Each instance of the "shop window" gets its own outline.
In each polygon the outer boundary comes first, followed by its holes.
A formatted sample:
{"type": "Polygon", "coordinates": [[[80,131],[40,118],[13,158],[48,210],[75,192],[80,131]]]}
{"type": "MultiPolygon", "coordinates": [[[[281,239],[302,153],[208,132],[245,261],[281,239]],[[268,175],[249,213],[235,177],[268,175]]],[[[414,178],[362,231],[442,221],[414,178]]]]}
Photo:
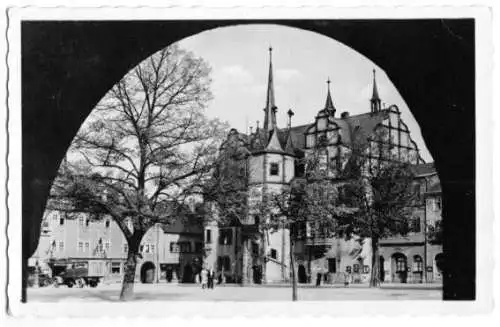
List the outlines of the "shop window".
{"type": "Polygon", "coordinates": [[[114,274],[120,274],[121,270],[121,263],[119,262],[112,262],[111,265],[111,273],[114,274]]]}
{"type": "Polygon", "coordinates": [[[336,259],[334,258],[329,258],[328,261],[328,272],[331,273],[336,273],[336,259]]]}
{"type": "Polygon", "coordinates": [[[270,166],[270,175],[273,176],[278,176],[279,174],[279,164],[277,163],[271,163],[270,166]]]}
{"type": "Polygon", "coordinates": [[[271,249],[270,251],[270,255],[272,259],[277,259],[277,250],[275,249],[271,249]]]}

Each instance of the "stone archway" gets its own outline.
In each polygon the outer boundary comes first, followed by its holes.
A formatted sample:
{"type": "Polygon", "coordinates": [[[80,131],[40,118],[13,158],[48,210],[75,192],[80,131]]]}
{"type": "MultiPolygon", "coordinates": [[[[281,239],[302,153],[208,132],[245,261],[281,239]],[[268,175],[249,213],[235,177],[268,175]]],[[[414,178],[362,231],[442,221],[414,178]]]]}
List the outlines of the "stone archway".
{"type": "Polygon", "coordinates": [[[141,282],[144,283],[154,283],[155,279],[155,275],[156,269],[155,265],[150,261],[146,261],[148,262],[143,263],[141,267],[140,278],[141,282]]]}
{"type": "MultiPolygon", "coordinates": [[[[446,202],[467,204],[461,207],[447,206],[443,212],[444,218],[453,217],[455,223],[447,225],[447,235],[457,235],[447,238],[447,258],[455,263],[447,268],[447,278],[454,278],[457,284],[449,282],[445,286],[445,294],[456,298],[459,293],[473,298],[475,291],[475,251],[464,251],[475,242],[474,156],[462,153],[473,154],[475,147],[474,135],[475,111],[474,19],[432,19],[415,21],[381,21],[371,25],[369,21],[335,20],[310,21],[274,20],[223,21],[105,22],[22,22],[22,80],[23,168],[22,177],[23,203],[30,203],[23,207],[23,282],[25,286],[27,260],[36,249],[40,232],[40,223],[50,187],[62,157],[78,128],[95,104],[125,72],[150,54],[169,44],[208,29],[239,24],[272,23],[314,31],[337,40],[373,60],[391,76],[418,122],[439,170],[446,202]],[[418,108],[439,108],[439,115],[447,119],[436,119],[435,115],[428,115],[428,109],[418,108]],[[384,35],[384,47],[379,46],[379,35],[384,35]],[[462,164],[458,168],[455,163],[458,159],[462,164]]],[[[23,302],[27,296],[23,290],[23,302]]]]}

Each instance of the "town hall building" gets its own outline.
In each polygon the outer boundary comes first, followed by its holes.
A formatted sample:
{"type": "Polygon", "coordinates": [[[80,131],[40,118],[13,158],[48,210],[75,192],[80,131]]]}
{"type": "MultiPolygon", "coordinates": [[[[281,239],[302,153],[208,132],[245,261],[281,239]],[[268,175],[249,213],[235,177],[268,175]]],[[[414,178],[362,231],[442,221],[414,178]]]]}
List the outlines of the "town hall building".
{"type": "MultiPolygon", "coordinates": [[[[207,217],[204,235],[205,265],[214,269],[226,282],[260,283],[286,282],[290,279],[289,230],[283,227],[271,232],[263,228],[263,218],[250,208],[263,202],[266,195],[279,192],[289,187],[294,178],[302,177],[305,171],[304,160],[319,148],[319,167],[324,170],[327,178],[334,178],[343,168],[346,158],[356,146],[365,143],[368,157],[375,162],[390,158],[409,163],[414,167],[426,166],[424,175],[416,168],[416,179],[427,185],[429,178],[433,179],[435,192],[428,193],[426,188],[421,188],[423,197],[431,199],[440,198],[439,178],[432,164],[425,164],[420,155],[418,146],[412,138],[408,127],[401,118],[401,112],[396,105],[384,106],[380,98],[374,69],[372,97],[367,102],[367,113],[355,115],[339,111],[333,100],[329,79],[325,104],[311,119],[311,123],[297,126],[292,125],[293,110],[288,110],[288,126],[278,126],[276,116],[278,109],[275,97],[272,60],[272,48],[270,48],[269,72],[263,124],[249,133],[242,133],[232,129],[221,149],[236,148],[243,154],[243,163],[248,179],[248,211],[235,221],[222,224],[217,217],[217,210],[210,210],[212,216],[207,217]]],[[[296,241],[294,249],[297,266],[298,282],[309,283],[319,272],[326,283],[341,282],[345,272],[351,273],[357,282],[367,282],[371,267],[371,253],[369,241],[361,245],[355,240],[338,239],[315,229],[313,233],[307,228],[304,236],[296,241]]],[[[386,282],[416,282],[431,281],[438,278],[434,257],[442,251],[439,246],[425,255],[418,251],[430,251],[423,237],[426,222],[421,218],[409,235],[412,241],[406,241],[401,237],[381,242],[381,275],[386,282]],[[419,270],[417,274],[413,273],[412,266],[419,270]]],[[[420,212],[426,212],[427,202],[422,201],[420,212]]]]}

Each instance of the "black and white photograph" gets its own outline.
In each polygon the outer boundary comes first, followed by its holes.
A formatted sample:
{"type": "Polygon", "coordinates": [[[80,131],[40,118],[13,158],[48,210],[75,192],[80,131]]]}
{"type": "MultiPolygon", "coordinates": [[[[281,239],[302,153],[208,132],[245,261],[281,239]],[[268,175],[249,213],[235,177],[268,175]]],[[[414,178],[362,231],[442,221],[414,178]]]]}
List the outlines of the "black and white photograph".
{"type": "Polygon", "coordinates": [[[246,307],[311,303],[350,307],[371,303],[393,313],[421,312],[415,304],[437,311],[449,303],[491,304],[490,293],[482,293],[485,283],[491,282],[491,251],[479,251],[477,241],[492,242],[492,204],[477,200],[492,184],[478,191],[478,178],[492,178],[489,166],[478,175],[478,166],[491,165],[491,158],[478,162],[480,133],[489,114],[490,53],[478,52],[478,43],[490,50],[488,24],[481,10],[416,11],[361,11],[343,16],[342,10],[289,11],[222,12],[153,10],[109,9],[98,14],[60,9],[11,11],[12,44],[8,54],[10,91],[9,114],[9,248],[8,305],[16,305],[16,312],[55,312],[96,316],[100,313],[82,308],[113,303],[115,311],[131,305],[174,306],[216,308],[219,303],[247,303],[246,307]]]}

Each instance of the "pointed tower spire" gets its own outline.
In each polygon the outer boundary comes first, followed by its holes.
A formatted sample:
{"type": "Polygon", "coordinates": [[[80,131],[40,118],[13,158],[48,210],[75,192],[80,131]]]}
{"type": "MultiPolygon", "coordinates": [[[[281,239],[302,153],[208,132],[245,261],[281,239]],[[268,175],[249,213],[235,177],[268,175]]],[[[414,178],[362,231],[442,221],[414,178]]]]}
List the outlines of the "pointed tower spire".
{"type": "Polygon", "coordinates": [[[378,93],[378,90],[376,82],[376,72],[374,68],[373,70],[373,85],[372,98],[370,99],[371,105],[371,112],[377,112],[381,110],[381,100],[378,93]]]}
{"type": "Polygon", "coordinates": [[[325,110],[331,114],[333,116],[335,115],[336,109],[334,105],[333,106],[333,101],[331,95],[330,88],[330,84],[331,82],[329,77],[327,80],[328,89],[327,90],[327,97],[325,105],[325,110]]]}
{"type": "Polygon", "coordinates": [[[264,125],[263,127],[266,132],[271,132],[275,126],[276,128],[276,112],[277,108],[275,104],[275,98],[273,80],[272,56],[273,48],[269,46],[269,59],[270,57],[269,65],[268,86],[267,90],[266,105],[264,109],[265,113],[264,125]]]}

